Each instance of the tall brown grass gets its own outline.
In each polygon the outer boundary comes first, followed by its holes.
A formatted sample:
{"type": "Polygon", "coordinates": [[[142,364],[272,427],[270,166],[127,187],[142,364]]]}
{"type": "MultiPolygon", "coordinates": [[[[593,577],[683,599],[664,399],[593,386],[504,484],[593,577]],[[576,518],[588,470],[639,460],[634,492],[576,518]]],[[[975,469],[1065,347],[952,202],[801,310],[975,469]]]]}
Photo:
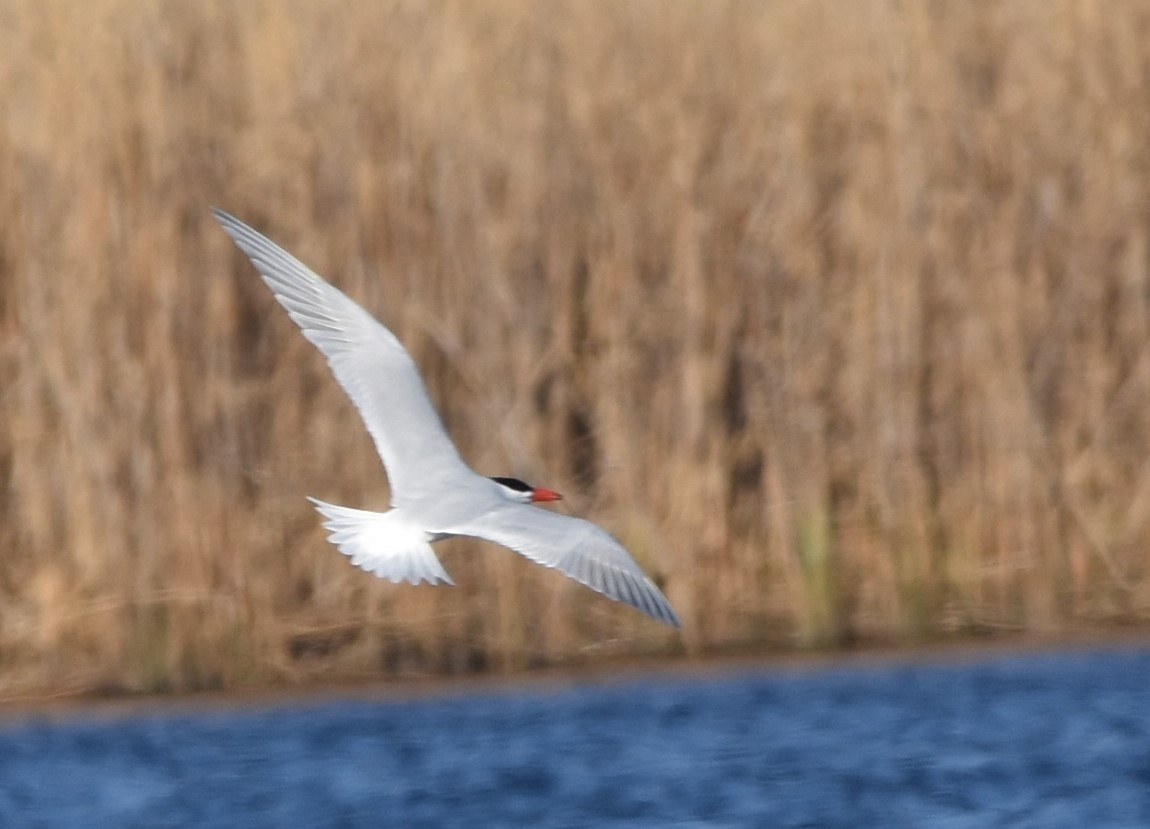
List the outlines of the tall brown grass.
{"type": "Polygon", "coordinates": [[[1133,2],[806,3],[684,2],[174,2],[0,2],[0,473],[0,693],[90,688],[175,689],[415,672],[452,672],[745,645],[801,646],[1148,621],[1150,603],[1150,4],[1133,2]],[[352,406],[206,210],[218,204],[264,230],[381,316],[410,348],[466,457],[487,474],[515,474],[567,492],[570,506],[613,529],[660,582],[686,622],[682,638],[502,549],[450,541],[443,554],[458,588],[392,587],[353,569],[327,544],[304,494],[368,508],[387,505],[386,480],[352,406]]]}

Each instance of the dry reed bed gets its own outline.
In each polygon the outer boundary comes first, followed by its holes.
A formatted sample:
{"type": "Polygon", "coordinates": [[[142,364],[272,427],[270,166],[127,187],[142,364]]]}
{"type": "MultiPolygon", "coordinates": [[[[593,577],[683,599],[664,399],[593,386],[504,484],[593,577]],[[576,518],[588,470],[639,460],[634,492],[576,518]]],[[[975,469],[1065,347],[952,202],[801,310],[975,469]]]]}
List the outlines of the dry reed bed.
{"type": "Polygon", "coordinates": [[[0,471],[0,691],[189,688],[418,671],[460,671],[743,644],[810,645],[1146,620],[1150,612],[1150,271],[1150,8],[1145,3],[1041,2],[996,3],[468,2],[39,3],[9,0],[0,9],[7,47],[0,59],[0,471]],[[366,578],[327,547],[303,494],[366,507],[386,505],[386,482],[353,409],[206,211],[214,203],[262,228],[383,317],[413,351],[466,457],[488,474],[513,473],[569,492],[571,506],[607,523],[661,582],[686,622],[682,639],[504,551],[452,541],[444,555],[457,589],[397,588],[366,578]]]}

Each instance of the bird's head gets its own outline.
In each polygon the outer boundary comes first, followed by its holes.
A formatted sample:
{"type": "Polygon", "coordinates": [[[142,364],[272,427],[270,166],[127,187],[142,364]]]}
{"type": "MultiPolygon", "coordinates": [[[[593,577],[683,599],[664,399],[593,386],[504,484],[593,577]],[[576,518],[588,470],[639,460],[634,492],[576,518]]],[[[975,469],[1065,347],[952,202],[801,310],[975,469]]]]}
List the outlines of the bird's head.
{"type": "Polygon", "coordinates": [[[534,487],[517,478],[507,477],[492,477],[491,479],[498,485],[504,496],[510,500],[521,503],[539,502],[561,500],[562,496],[558,493],[548,489],[534,487]]]}

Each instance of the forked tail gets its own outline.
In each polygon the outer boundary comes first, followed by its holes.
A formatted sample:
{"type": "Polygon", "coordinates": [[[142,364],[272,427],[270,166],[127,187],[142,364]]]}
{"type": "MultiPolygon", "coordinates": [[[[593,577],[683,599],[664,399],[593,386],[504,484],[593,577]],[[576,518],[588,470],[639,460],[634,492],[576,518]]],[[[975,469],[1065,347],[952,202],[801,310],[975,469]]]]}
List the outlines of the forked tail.
{"type": "Polygon", "coordinates": [[[400,510],[394,509],[384,513],[361,510],[334,505],[309,497],[308,499],[325,518],[324,527],[330,531],[329,540],[357,566],[381,578],[397,583],[405,581],[415,584],[422,582],[454,584],[443,568],[427,540],[427,535],[422,528],[408,521],[400,510]]]}

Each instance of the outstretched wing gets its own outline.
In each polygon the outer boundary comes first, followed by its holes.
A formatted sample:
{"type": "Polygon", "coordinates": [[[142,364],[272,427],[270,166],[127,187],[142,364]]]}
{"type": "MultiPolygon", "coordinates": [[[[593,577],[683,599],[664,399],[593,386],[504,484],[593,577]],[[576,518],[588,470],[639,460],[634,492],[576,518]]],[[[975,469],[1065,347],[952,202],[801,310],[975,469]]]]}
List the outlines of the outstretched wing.
{"type": "Polygon", "coordinates": [[[449,530],[453,533],[477,537],[503,545],[542,565],[556,569],[585,585],[615,600],[631,605],[654,619],[675,627],[681,626],[679,620],[665,597],[624,548],[604,530],[589,521],[543,510],[529,505],[510,503],[449,530]]]}
{"type": "Polygon", "coordinates": [[[335,376],[360,413],[386,469],[391,487],[393,504],[400,505],[441,488],[443,481],[461,473],[472,474],[459,456],[429,398],[414,361],[394,335],[356,303],[256,230],[219,209],[212,212],[237,245],[251,260],[276,297],[306,337],[324,354],[335,376]]]}

